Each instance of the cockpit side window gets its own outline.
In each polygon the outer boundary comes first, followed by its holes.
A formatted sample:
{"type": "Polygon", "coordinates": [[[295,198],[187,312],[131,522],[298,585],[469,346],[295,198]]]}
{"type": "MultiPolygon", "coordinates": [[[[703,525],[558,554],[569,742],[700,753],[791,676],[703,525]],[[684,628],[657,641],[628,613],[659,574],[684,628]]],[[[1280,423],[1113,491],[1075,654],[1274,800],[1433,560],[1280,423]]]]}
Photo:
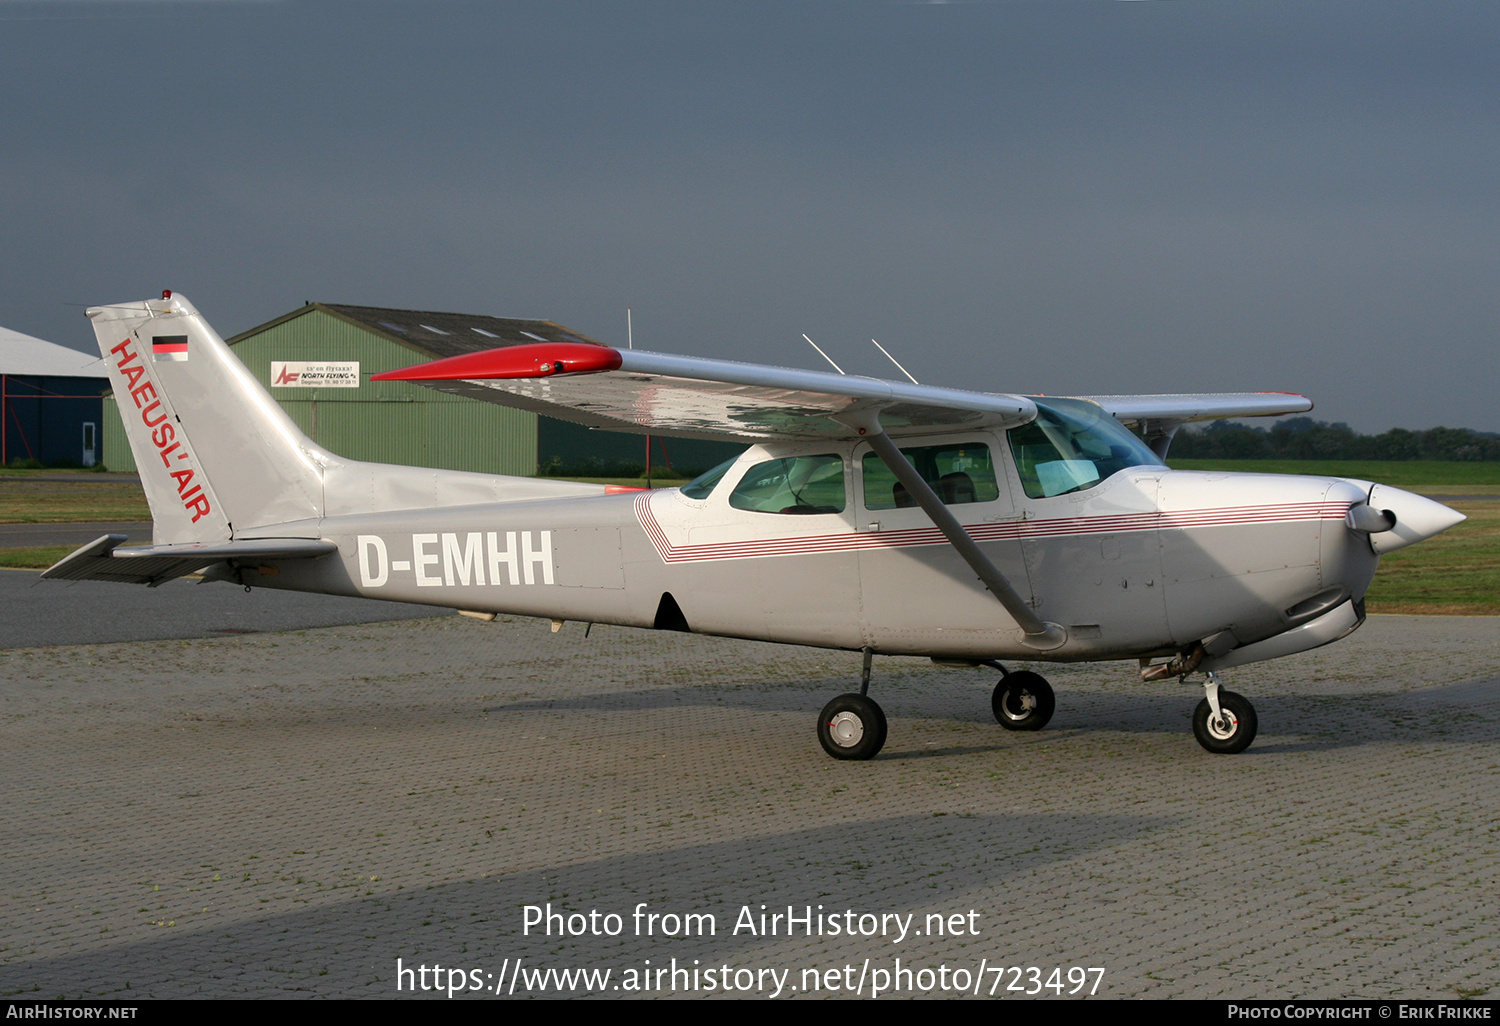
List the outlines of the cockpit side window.
{"type": "MultiPolygon", "coordinates": [[[[922,447],[903,448],[901,452],[915,467],[946,505],[993,501],[998,498],[999,490],[989,446],[977,441],[922,447]]],[[[880,510],[916,506],[915,501],[877,454],[868,452],[862,460],[864,503],[867,510],[880,510]]]]}
{"type": "Polygon", "coordinates": [[[1028,498],[1043,498],[1077,491],[1093,486],[1121,470],[1137,466],[1162,466],[1161,460],[1149,447],[1096,405],[1083,400],[1050,398],[1035,400],[1039,413],[1032,422],[1007,432],[1021,482],[1028,498]]]}
{"type": "Polygon", "coordinates": [[[829,514],[843,512],[846,506],[844,461],[839,455],[824,454],[792,457],[763,462],[750,468],[730,494],[729,505],[733,508],[755,512],[785,514],[829,514]]]}

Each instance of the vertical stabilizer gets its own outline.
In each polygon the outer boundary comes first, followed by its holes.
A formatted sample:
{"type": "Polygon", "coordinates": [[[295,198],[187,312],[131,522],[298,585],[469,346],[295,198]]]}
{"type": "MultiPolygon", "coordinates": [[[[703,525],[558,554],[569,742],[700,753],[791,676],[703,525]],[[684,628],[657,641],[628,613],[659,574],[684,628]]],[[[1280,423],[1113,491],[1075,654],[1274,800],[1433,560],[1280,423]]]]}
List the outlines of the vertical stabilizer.
{"type": "Polygon", "coordinates": [[[161,299],[88,309],[109,374],[124,426],[152,512],[155,544],[226,541],[248,528],[320,517],[323,503],[323,471],[333,457],[308,440],[184,297],[167,294],[161,299]]]}

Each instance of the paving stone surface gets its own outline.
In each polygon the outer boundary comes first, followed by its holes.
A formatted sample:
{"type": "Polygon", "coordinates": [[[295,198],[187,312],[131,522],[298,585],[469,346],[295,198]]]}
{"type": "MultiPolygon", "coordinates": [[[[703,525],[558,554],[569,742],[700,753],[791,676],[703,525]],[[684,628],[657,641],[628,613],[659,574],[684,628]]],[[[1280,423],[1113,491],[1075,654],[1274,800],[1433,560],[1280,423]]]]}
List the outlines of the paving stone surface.
{"type": "Polygon", "coordinates": [[[782,999],[885,985],[941,995],[941,986],[1034,986],[1029,973],[995,974],[996,967],[1053,969],[1103,967],[1097,994],[1110,997],[1437,998],[1500,993],[1500,619],[1374,617],[1351,638],[1322,650],[1226,673],[1226,685],[1256,702],[1261,736],[1243,756],[1211,756],[1196,745],[1188,721],[1202,689],[1171,682],[1141,685],[1127,663],[1041,668],[1058,688],[1058,714],[1045,732],[1006,734],[988,711],[992,674],[879,658],[872,690],[891,720],[886,750],[872,763],[835,763],[816,745],[816,711],[857,677],[858,655],[662,633],[569,624],[555,636],[544,621],[443,618],[223,638],[0,650],[0,993],[39,996],[396,996],[398,985],[456,981],[553,994],[536,970],[610,970],[604,995],[668,994],[713,983],[782,999]],[[618,936],[525,933],[524,907],[620,915],[618,936]],[[759,934],[761,905],[768,915],[811,907],[824,933],[759,934]],[[852,909],[856,929],[911,915],[908,936],[832,934],[852,909]],[[714,934],[682,936],[687,913],[714,915],[714,934]],[[633,909],[662,917],[636,933],[633,909]],[[758,929],[733,931],[747,905],[758,929]]]}

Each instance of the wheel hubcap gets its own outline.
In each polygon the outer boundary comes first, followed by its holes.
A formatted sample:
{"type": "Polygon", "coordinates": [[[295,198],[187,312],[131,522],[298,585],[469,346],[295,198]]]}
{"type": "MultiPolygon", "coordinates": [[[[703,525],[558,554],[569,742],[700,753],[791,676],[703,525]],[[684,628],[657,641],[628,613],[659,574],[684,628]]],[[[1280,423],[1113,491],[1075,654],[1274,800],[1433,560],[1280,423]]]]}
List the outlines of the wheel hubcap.
{"type": "Polygon", "coordinates": [[[1209,718],[1207,725],[1208,732],[1216,739],[1222,741],[1231,739],[1238,730],[1239,724],[1237,717],[1231,711],[1224,709],[1222,719],[1209,718]]]}
{"type": "Polygon", "coordinates": [[[1036,699],[1030,692],[1025,690],[1017,692],[1007,692],[1001,704],[1008,719],[1020,721],[1026,718],[1036,706],[1036,699]]]}
{"type": "Polygon", "coordinates": [[[864,735],[864,727],[861,719],[853,713],[848,711],[843,711],[834,716],[828,725],[831,736],[835,744],[846,748],[856,746],[864,735]]]}

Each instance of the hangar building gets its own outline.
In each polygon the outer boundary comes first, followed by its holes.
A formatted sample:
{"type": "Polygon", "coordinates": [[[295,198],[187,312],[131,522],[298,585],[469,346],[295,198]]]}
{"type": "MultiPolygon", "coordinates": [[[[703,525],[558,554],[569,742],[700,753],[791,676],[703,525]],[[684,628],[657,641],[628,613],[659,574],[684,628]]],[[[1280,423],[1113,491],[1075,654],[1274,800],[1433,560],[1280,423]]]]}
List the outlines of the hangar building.
{"type": "Polygon", "coordinates": [[[0,466],[26,460],[48,466],[92,466],[99,461],[102,417],[101,395],[109,386],[98,357],[0,327],[0,466]]]}
{"type": "MultiPolygon", "coordinates": [[[[428,360],[499,347],[548,341],[589,342],[596,341],[551,321],[320,303],[310,303],[227,340],[236,354],[310,438],[339,455],[359,460],[523,476],[544,472],[606,476],[646,463],[646,440],[642,435],[596,431],[560,420],[443,393],[409,382],[370,382],[370,375],[428,360]]],[[[682,471],[701,471],[740,451],[743,446],[705,441],[655,438],[652,465],[659,470],[664,461],[682,471]]],[[[107,397],[104,461],[111,470],[135,470],[113,397],[107,397]]]]}

